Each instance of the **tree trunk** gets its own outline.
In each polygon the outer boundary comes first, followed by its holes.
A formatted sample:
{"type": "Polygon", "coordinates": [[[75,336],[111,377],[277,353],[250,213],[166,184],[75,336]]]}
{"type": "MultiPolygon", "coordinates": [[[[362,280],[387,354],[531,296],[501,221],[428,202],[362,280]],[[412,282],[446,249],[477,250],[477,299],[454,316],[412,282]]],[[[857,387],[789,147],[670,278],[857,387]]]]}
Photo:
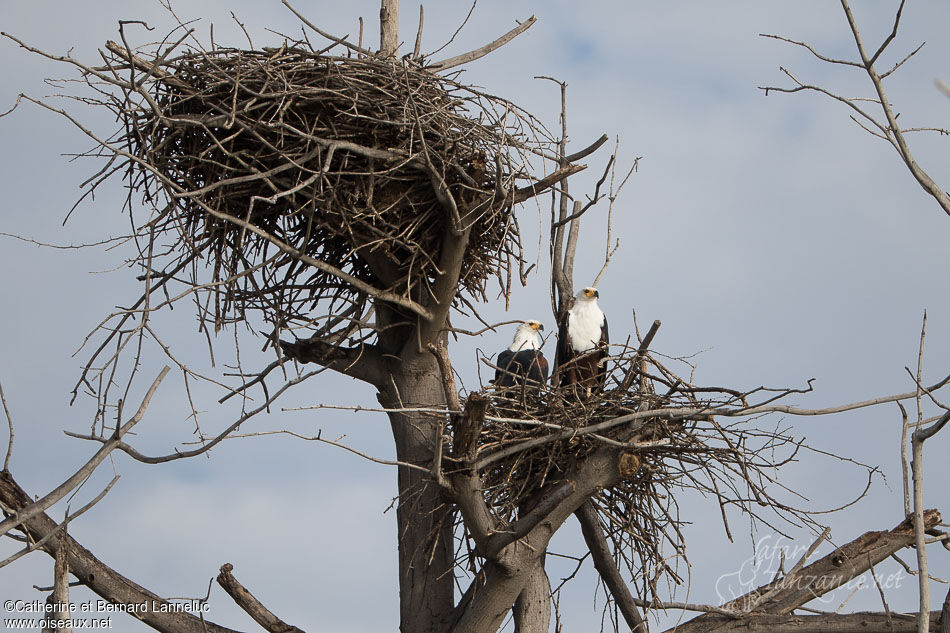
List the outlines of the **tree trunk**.
{"type": "MultiPolygon", "coordinates": [[[[400,601],[400,630],[404,633],[443,633],[450,624],[454,605],[454,573],[453,514],[449,505],[444,501],[437,485],[427,474],[414,469],[398,467],[399,499],[397,509],[400,601]]],[[[380,402],[387,408],[408,407],[440,407],[445,403],[442,381],[435,358],[428,354],[416,354],[409,361],[392,362],[390,386],[379,393],[380,402]]],[[[410,413],[402,414],[392,413],[390,418],[398,461],[431,467],[441,419],[430,414],[410,413]]]]}
{"type": "Polygon", "coordinates": [[[513,616],[515,633],[547,633],[550,625],[551,607],[551,589],[549,580],[544,568],[544,556],[542,556],[537,566],[527,581],[525,586],[515,603],[513,616]]]}
{"type": "Polygon", "coordinates": [[[399,4],[398,0],[381,0],[380,19],[380,55],[384,57],[391,57],[396,55],[398,44],[398,14],[399,4]]]}

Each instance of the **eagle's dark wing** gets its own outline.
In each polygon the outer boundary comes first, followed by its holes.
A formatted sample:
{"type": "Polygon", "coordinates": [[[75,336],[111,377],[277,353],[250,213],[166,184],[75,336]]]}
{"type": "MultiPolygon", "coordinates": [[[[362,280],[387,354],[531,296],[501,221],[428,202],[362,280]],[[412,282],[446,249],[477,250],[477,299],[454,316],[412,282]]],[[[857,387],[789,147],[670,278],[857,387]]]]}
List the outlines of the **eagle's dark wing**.
{"type": "Polygon", "coordinates": [[[545,356],[538,350],[537,362],[542,378],[542,382],[547,382],[549,375],[549,364],[545,356]]]}
{"type": "MultiPolygon", "coordinates": [[[[560,320],[559,327],[555,359],[555,368],[558,369],[565,365],[574,355],[573,350],[570,345],[568,331],[568,327],[570,316],[569,312],[565,312],[560,320]]],[[[562,375],[561,379],[562,383],[566,379],[562,375]]]]}
{"type": "Polygon", "coordinates": [[[543,384],[547,379],[549,366],[547,361],[539,350],[532,349],[515,352],[507,349],[499,354],[497,364],[494,383],[500,387],[508,387],[516,385],[523,385],[528,379],[538,384],[543,384]]]}
{"type": "Polygon", "coordinates": [[[516,353],[508,349],[504,349],[498,356],[496,367],[494,383],[498,386],[504,387],[513,385],[516,382],[513,373],[517,369],[511,365],[516,353]]]}
{"type": "Polygon", "coordinates": [[[532,357],[528,368],[527,375],[528,380],[532,381],[539,384],[543,384],[547,382],[549,371],[549,363],[540,350],[531,350],[532,357]]]}
{"type": "Polygon", "coordinates": [[[607,374],[607,364],[605,359],[609,354],[609,349],[608,345],[609,341],[608,324],[605,314],[601,326],[601,334],[598,346],[600,352],[596,356],[599,364],[595,369],[597,381],[601,387],[605,386],[607,374]]]}

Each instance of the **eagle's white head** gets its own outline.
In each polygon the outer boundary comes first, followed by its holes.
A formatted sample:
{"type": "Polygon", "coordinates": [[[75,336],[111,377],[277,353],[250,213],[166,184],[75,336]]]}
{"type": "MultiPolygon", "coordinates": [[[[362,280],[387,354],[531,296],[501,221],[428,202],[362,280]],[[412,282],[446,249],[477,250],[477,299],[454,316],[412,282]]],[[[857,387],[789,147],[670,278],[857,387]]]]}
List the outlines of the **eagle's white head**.
{"type": "Polygon", "coordinates": [[[517,328],[512,345],[508,348],[512,351],[518,351],[534,349],[539,349],[541,345],[540,336],[540,332],[544,330],[543,324],[536,320],[528,320],[521,323],[517,328]]]}
{"type": "Polygon", "coordinates": [[[577,301],[586,302],[595,302],[599,296],[598,288],[592,287],[585,287],[576,294],[577,301]]]}

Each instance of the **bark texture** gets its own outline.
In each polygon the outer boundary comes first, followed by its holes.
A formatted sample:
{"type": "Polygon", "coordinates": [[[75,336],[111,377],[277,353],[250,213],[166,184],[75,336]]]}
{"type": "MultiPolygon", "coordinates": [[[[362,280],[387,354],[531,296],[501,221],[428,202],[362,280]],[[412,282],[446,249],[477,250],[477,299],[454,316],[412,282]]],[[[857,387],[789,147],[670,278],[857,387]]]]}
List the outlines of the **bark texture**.
{"type": "MultiPolygon", "coordinates": [[[[398,467],[399,499],[397,509],[401,630],[405,633],[433,633],[446,631],[454,609],[454,568],[453,513],[433,479],[425,473],[405,467],[398,467]]],[[[439,369],[433,357],[427,354],[413,354],[409,362],[392,362],[390,369],[390,387],[382,389],[379,394],[380,403],[386,408],[407,407],[438,407],[446,403],[439,369]]],[[[392,413],[390,419],[398,461],[431,468],[440,420],[430,414],[392,413]]]]}

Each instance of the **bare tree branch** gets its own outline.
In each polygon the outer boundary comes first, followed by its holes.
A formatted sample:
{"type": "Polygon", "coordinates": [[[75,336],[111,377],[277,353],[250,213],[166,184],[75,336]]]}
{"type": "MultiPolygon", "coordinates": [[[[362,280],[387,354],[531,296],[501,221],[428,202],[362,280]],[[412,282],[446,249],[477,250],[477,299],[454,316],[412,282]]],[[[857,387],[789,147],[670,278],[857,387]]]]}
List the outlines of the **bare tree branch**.
{"type": "Polygon", "coordinates": [[[2,387],[2,383],[0,383],[0,398],[8,424],[8,444],[3,466],[3,471],[8,471],[13,448],[14,438],[14,427],[12,417],[9,410],[2,387]]]}
{"type": "Polygon", "coordinates": [[[902,0],[897,10],[892,30],[873,55],[869,55],[850,7],[848,0],[840,0],[860,58],[860,62],[855,62],[833,59],[819,54],[807,44],[779,36],[767,35],[762,36],[784,41],[806,48],[823,61],[834,64],[840,64],[862,68],[870,79],[877,96],[877,102],[881,109],[887,124],[880,123],[856,105],[854,99],[849,99],[817,86],[807,85],[799,81],[783,68],[783,72],[798,84],[796,88],[788,89],[769,87],[764,91],[794,92],[805,90],[816,91],[847,104],[881,131],[881,135],[896,149],[911,174],[919,184],[938,204],[950,216],[950,197],[917,162],[905,138],[905,132],[898,123],[897,118],[883,85],[883,79],[892,73],[917,52],[919,47],[884,74],[879,74],[874,65],[884,51],[896,36],[905,2],[902,0]]]}
{"type": "MultiPolygon", "coordinates": [[[[145,624],[163,633],[238,633],[227,628],[197,617],[185,611],[173,608],[168,601],[120,574],[102,562],[70,536],[60,533],[45,542],[42,549],[54,557],[61,541],[66,541],[67,562],[71,574],[98,595],[114,604],[137,605],[136,614],[145,624]]],[[[22,489],[8,472],[1,472],[0,477],[0,502],[18,514],[33,504],[30,495],[22,489]]],[[[25,519],[17,528],[24,531],[30,539],[41,542],[49,533],[58,531],[58,523],[42,512],[25,519]]]]}
{"type": "Polygon", "coordinates": [[[216,579],[218,583],[239,606],[269,633],[304,633],[300,629],[284,622],[270,611],[241,584],[232,574],[233,565],[227,563],[220,568],[220,572],[216,579]]]}
{"type": "MultiPolygon", "coordinates": [[[[874,86],[880,100],[880,104],[887,120],[890,130],[899,149],[900,154],[911,173],[925,191],[933,197],[949,216],[950,214],[950,196],[932,180],[930,176],[917,164],[906,141],[889,102],[883,86],[883,82],[873,65],[873,60],[867,56],[861,36],[847,0],[841,0],[841,4],[849,23],[862,61],[866,71],[874,86]]],[[[902,0],[895,23],[895,29],[904,4],[902,0]]]]}
{"type": "Polygon", "coordinates": [[[620,573],[611,555],[610,549],[601,527],[597,512],[592,501],[587,501],[577,510],[575,514],[581,526],[583,536],[592,556],[595,568],[608,591],[609,591],[632,633],[647,633],[647,627],[640,614],[635,601],[620,573]]]}
{"type": "Polygon", "coordinates": [[[46,602],[54,607],[46,615],[46,619],[50,622],[43,628],[43,633],[53,633],[57,631],[64,631],[64,633],[72,633],[72,626],[68,624],[70,620],[69,601],[69,575],[67,551],[68,543],[64,538],[59,544],[54,555],[54,577],[53,590],[46,602]]]}
{"type": "Polygon", "coordinates": [[[105,497],[119,479],[117,474],[95,497],[75,512],[67,512],[66,516],[53,530],[49,532],[41,539],[37,540],[30,539],[24,548],[16,552],[0,562],[0,568],[4,567],[25,555],[43,547],[45,543],[61,532],[64,532],[67,526],[75,519],[83,514],[97,504],[101,499],[105,497]]]}
{"type": "Polygon", "coordinates": [[[382,385],[385,377],[381,369],[380,354],[374,345],[364,345],[354,348],[343,347],[319,337],[299,340],[292,342],[280,341],[281,349],[287,357],[301,363],[314,363],[376,386],[382,385]]]}
{"type": "Polygon", "coordinates": [[[593,153],[603,145],[609,138],[607,134],[604,134],[587,147],[579,151],[564,157],[564,161],[568,163],[573,163],[584,158],[593,153]]]}
{"type": "Polygon", "coordinates": [[[418,60],[420,56],[420,51],[424,20],[424,8],[422,4],[420,4],[418,25],[412,57],[413,60],[418,60]]]}
{"type": "MultiPolygon", "coordinates": [[[[876,613],[857,613],[845,614],[833,613],[816,615],[782,614],[752,614],[739,619],[730,618],[720,615],[710,615],[705,630],[721,632],[758,630],[776,633],[869,633],[876,632],[899,633],[912,633],[918,631],[913,615],[876,613]]],[[[691,632],[696,630],[687,623],[677,628],[666,632],[691,632]]],[[[940,621],[940,612],[935,611],[931,631],[937,632],[936,622],[940,621]]]]}
{"type": "Polygon", "coordinates": [[[135,415],[115,431],[111,438],[103,441],[103,446],[78,470],[52,491],[37,501],[19,509],[12,517],[0,522],[0,535],[4,534],[35,517],[40,515],[87,479],[101,462],[105,460],[111,452],[119,446],[123,437],[141,420],[150,401],[159,385],[167,374],[170,368],[165,366],[146,393],[135,415]]]}
{"type": "Polygon", "coordinates": [[[536,16],[532,15],[526,20],[508,32],[492,42],[472,51],[444,60],[427,65],[427,68],[435,72],[443,71],[478,59],[490,53],[504,45],[532,26],[537,20],[536,16]]]}
{"type": "Polygon", "coordinates": [[[320,29],[308,20],[291,5],[288,0],[281,0],[282,4],[288,8],[301,22],[323,37],[333,42],[363,55],[372,55],[372,52],[359,46],[352,44],[345,39],[346,35],[342,38],[331,35],[320,29]]]}
{"type": "MultiPolygon", "coordinates": [[[[771,614],[784,615],[820,596],[825,594],[867,571],[899,550],[914,543],[913,522],[908,518],[890,531],[868,532],[815,562],[725,604],[724,608],[741,612],[750,611],[750,615],[771,614]],[[768,596],[764,603],[759,600],[764,596],[768,596]]],[[[694,633],[727,630],[734,624],[746,622],[747,614],[740,619],[727,620],[712,614],[707,614],[680,625],[677,630],[683,633],[694,633]]],[[[940,512],[929,510],[924,514],[927,527],[936,526],[941,520],[940,512]]]]}

